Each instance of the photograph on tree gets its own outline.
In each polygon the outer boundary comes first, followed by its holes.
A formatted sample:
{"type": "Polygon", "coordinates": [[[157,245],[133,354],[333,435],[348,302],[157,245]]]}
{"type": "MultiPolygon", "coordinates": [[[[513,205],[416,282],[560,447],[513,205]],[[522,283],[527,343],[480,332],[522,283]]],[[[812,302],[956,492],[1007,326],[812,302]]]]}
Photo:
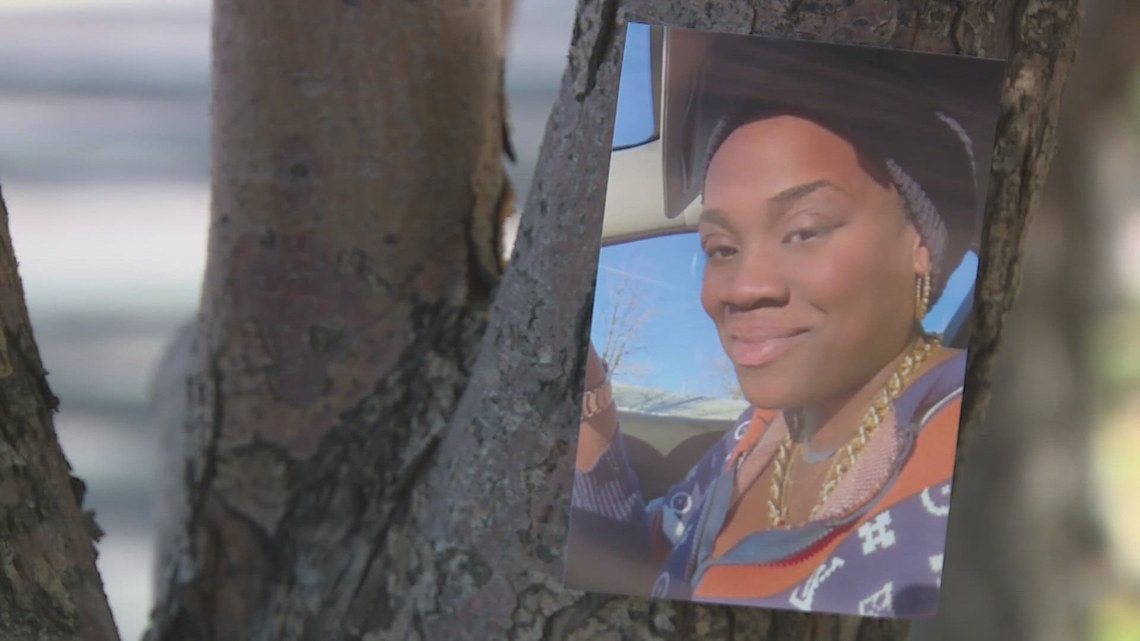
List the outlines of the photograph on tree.
{"type": "Polygon", "coordinates": [[[567,586],[601,592],[878,617],[925,618],[937,609],[985,195],[1005,64],[999,61],[629,24],[623,56],[577,454],[566,568],[567,586]]]}

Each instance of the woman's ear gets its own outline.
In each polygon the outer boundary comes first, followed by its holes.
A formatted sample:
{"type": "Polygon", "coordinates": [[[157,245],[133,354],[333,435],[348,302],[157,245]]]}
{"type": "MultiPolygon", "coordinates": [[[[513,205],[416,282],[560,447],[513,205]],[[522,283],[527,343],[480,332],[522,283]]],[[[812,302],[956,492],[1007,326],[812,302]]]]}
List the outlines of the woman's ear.
{"type": "Polygon", "coordinates": [[[916,276],[927,275],[931,274],[932,270],[932,263],[930,250],[925,244],[921,236],[915,227],[914,240],[914,268],[916,276]]]}

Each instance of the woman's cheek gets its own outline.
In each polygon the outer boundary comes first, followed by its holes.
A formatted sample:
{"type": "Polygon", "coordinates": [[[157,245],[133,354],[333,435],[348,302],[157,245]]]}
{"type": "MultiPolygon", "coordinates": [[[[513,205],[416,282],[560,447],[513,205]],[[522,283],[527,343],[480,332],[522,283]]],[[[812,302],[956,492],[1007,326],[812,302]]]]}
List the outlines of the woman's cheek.
{"type": "Polygon", "coordinates": [[[717,312],[719,295],[719,288],[721,279],[716,273],[716,268],[711,267],[706,265],[702,279],[702,285],[700,295],[700,301],[702,306],[706,313],[714,323],[719,330],[721,323],[717,312]]]}
{"type": "Polygon", "coordinates": [[[813,307],[825,312],[842,312],[849,301],[861,299],[867,276],[865,265],[860,265],[859,255],[847,257],[843,252],[832,251],[821,253],[795,265],[789,270],[801,298],[813,307]]]}

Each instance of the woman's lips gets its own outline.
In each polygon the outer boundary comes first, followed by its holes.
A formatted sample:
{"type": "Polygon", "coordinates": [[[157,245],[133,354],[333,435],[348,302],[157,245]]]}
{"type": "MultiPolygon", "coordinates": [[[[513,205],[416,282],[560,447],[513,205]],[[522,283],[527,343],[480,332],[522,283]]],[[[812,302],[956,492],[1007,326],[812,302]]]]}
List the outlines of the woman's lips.
{"type": "Polygon", "coordinates": [[[797,345],[807,333],[805,329],[765,329],[757,331],[729,333],[726,350],[730,359],[738,366],[757,367],[765,365],[775,360],[797,345]]]}

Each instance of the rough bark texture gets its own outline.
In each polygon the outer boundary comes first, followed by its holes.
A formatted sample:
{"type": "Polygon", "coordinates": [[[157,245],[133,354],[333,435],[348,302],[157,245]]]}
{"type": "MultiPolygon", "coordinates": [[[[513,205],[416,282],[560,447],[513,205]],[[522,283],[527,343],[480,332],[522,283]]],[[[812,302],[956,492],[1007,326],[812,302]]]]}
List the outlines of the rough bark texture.
{"type": "Polygon", "coordinates": [[[535,639],[901,639],[908,626],[899,622],[715,607],[584,594],[560,588],[581,385],[624,21],[628,20],[1011,58],[995,169],[966,416],[973,425],[984,404],[990,363],[1016,287],[1021,244],[1033,201],[1051,155],[1057,100],[1074,47],[1078,0],[901,0],[729,1],[581,0],[560,97],[552,115],[513,255],[480,343],[486,303],[467,253],[496,186],[498,94],[496,3],[321,3],[218,0],[216,9],[215,192],[208,276],[195,335],[185,430],[185,501],[167,538],[160,602],[150,640],[535,639]]]}
{"type": "Polygon", "coordinates": [[[100,535],[92,514],[82,512],[83,482],[70,475],[70,468],[62,453],[54,431],[52,415],[59,404],[47,385],[46,374],[34,341],[8,227],[8,212],[0,197],[0,638],[27,641],[82,639],[89,641],[110,641],[119,639],[95,564],[94,540],[100,535]]]}
{"type": "MultiPolygon", "coordinates": [[[[989,398],[990,370],[1001,339],[1001,331],[1020,284],[1024,240],[1056,147],[1055,132],[1062,90],[1075,54],[1081,16],[1079,0],[1019,0],[1013,14],[1012,41],[1008,54],[1007,81],[1004,89],[990,181],[987,219],[983,237],[975,320],[972,331],[958,463],[969,449],[961,446],[980,421],[989,398]]],[[[963,29],[960,22],[954,31],[963,29]]]]}
{"type": "Polygon", "coordinates": [[[1091,480],[1091,438],[1098,423],[1094,410],[1095,375],[1090,362],[1092,330],[1104,297],[1106,224],[1097,159],[1106,115],[1119,110],[1140,53],[1135,31],[1140,22],[1140,5],[1132,0],[1090,0],[1078,58],[1067,86],[1058,127],[1058,152],[1027,240],[1023,289],[1008,321],[1005,341],[994,371],[993,402],[969,452],[968,470],[956,487],[943,582],[944,608],[933,621],[915,626],[912,641],[948,641],[965,638],[978,641],[1065,641],[1089,638],[1091,610],[1111,578],[1105,567],[1105,540],[1098,521],[1091,480]]]}
{"type": "Polygon", "coordinates": [[[501,10],[498,1],[390,3],[218,0],[214,14],[214,149],[212,221],[207,272],[186,387],[188,415],[181,427],[183,486],[163,530],[159,604],[148,639],[336,639],[357,637],[383,600],[367,593],[363,582],[396,519],[409,508],[405,498],[443,434],[468,375],[490,299],[481,277],[478,252],[496,254],[492,226],[503,187],[501,95],[501,10]]]}

